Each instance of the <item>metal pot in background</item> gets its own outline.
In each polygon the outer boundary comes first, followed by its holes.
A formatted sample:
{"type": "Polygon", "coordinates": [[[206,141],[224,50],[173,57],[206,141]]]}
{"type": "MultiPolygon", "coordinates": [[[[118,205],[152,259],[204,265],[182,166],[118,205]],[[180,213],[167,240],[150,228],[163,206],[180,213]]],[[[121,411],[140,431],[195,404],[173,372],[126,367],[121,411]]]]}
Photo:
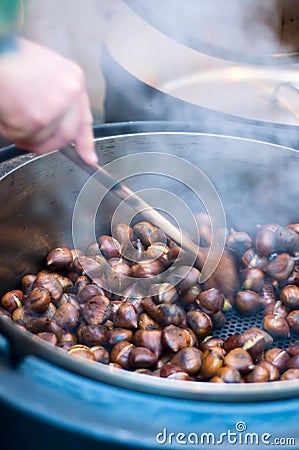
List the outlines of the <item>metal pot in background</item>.
{"type": "MultiPolygon", "coordinates": [[[[145,20],[143,13],[142,18],[126,5],[122,4],[119,14],[115,14],[115,19],[111,26],[111,31],[107,37],[101,66],[106,80],[106,98],[105,102],[106,122],[128,120],[179,120],[200,122],[207,132],[215,132],[256,138],[259,131],[272,135],[272,142],[282,131],[289,135],[288,145],[296,145],[298,120],[299,98],[296,88],[299,84],[299,68],[296,58],[289,58],[285,64],[277,64],[275,58],[263,65],[236,62],[225,58],[225,52],[212,55],[187,46],[159,31],[145,20]],[[250,127],[255,127],[255,132],[250,132],[250,127]]],[[[140,13],[141,5],[145,8],[144,1],[126,2],[140,13]]],[[[243,52],[244,57],[249,53],[243,52]]]]}
{"type": "MultiPolygon", "coordinates": [[[[298,405],[299,385],[298,380],[279,383],[248,385],[212,385],[205,383],[167,381],[121,371],[68,357],[64,352],[40,341],[2,317],[0,328],[5,337],[1,339],[0,381],[2,388],[0,392],[0,409],[2,413],[3,440],[10,443],[9,450],[19,448],[21,442],[27,441],[31,449],[43,448],[112,448],[161,448],[157,435],[166,429],[171,433],[213,433],[219,437],[221,432],[236,431],[241,421],[248,431],[260,435],[270,433],[272,438],[285,437],[295,438],[299,446],[298,425],[298,405]],[[13,432],[18,422],[18,433],[13,432]]],[[[256,141],[183,131],[183,124],[177,126],[177,132],[171,131],[172,123],[165,133],[166,124],[157,123],[100,127],[99,132],[109,137],[98,139],[97,144],[101,165],[131,153],[161,151],[185,158],[200,167],[209,177],[219,192],[229,223],[247,229],[262,221],[277,221],[282,223],[297,220],[298,188],[298,151],[256,141]]],[[[1,291],[8,290],[25,272],[39,270],[49,249],[57,245],[67,245],[72,242],[71,222],[74,203],[87,177],[77,169],[59,153],[33,159],[1,179],[0,185],[1,207],[1,291]]],[[[97,221],[99,231],[106,231],[112,212],[110,200],[103,205],[105,212],[97,221]]],[[[179,443],[166,441],[164,448],[182,448],[179,443]]],[[[137,188],[145,185],[138,179],[132,180],[132,187],[137,188]]],[[[251,448],[269,448],[262,442],[252,444],[251,448]]],[[[163,187],[170,190],[169,180],[162,180],[163,187]]],[[[191,198],[190,208],[196,208],[191,198]]]]}
{"type": "Polygon", "coordinates": [[[242,2],[235,0],[228,0],[224,3],[220,0],[211,0],[207,2],[197,2],[193,0],[187,0],[183,3],[178,0],[166,0],[162,3],[157,0],[153,0],[150,4],[145,0],[124,0],[136,13],[155,28],[180,43],[201,53],[216,57],[221,59],[248,64],[274,65],[278,64],[293,63],[299,57],[298,10],[296,0],[246,0],[242,2]]]}

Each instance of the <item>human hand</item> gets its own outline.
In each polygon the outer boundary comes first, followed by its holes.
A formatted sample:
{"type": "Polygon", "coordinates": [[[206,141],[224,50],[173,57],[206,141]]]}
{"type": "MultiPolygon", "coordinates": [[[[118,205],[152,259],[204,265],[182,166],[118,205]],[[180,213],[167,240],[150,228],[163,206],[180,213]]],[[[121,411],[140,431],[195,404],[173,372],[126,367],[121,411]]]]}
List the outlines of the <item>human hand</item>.
{"type": "Polygon", "coordinates": [[[91,164],[97,162],[94,146],[92,128],[92,116],[85,86],[84,74],[78,65],[47,48],[34,43],[25,39],[19,38],[17,49],[0,54],[0,134],[9,141],[13,141],[20,147],[40,155],[60,148],[70,143],[74,143],[78,153],[86,163],[91,164]]]}

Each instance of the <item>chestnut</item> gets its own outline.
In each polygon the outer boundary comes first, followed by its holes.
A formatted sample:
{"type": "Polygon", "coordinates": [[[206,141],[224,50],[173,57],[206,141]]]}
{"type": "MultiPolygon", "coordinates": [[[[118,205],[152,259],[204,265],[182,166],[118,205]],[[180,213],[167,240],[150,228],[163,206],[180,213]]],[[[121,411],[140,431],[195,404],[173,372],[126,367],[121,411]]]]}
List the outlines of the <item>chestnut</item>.
{"type": "Polygon", "coordinates": [[[70,291],[73,286],[73,282],[67,277],[63,276],[60,274],[53,272],[52,273],[54,276],[60,283],[63,289],[63,292],[67,292],[70,291]]]}
{"type": "Polygon", "coordinates": [[[187,329],[183,329],[171,324],[163,328],[161,340],[163,345],[166,350],[171,351],[175,353],[181,349],[186,347],[193,346],[197,341],[193,337],[193,332],[187,329]]]}
{"type": "Polygon", "coordinates": [[[291,331],[298,334],[299,332],[299,310],[293,310],[287,315],[286,320],[290,327],[291,331]]]}
{"type": "Polygon", "coordinates": [[[249,315],[254,313],[262,309],[263,307],[260,296],[257,292],[250,290],[245,290],[243,291],[239,291],[236,296],[235,303],[235,305],[237,309],[241,314],[245,315],[249,315]]]}
{"type": "Polygon", "coordinates": [[[266,347],[265,342],[264,336],[260,333],[256,333],[252,332],[251,333],[247,332],[248,337],[240,336],[239,341],[240,345],[243,342],[242,348],[248,352],[254,361],[258,360],[260,358],[266,347]]]}
{"type": "Polygon", "coordinates": [[[80,275],[76,280],[74,283],[74,293],[78,292],[84,287],[90,284],[90,282],[87,276],[83,275],[80,275]]]}
{"type": "Polygon", "coordinates": [[[135,240],[129,241],[123,244],[121,253],[126,260],[126,261],[130,262],[130,266],[133,263],[137,263],[142,260],[146,260],[146,254],[145,249],[140,239],[135,240]]]}
{"type": "Polygon", "coordinates": [[[88,346],[103,345],[107,344],[108,336],[108,331],[105,326],[101,325],[83,324],[82,323],[77,330],[77,334],[78,340],[79,342],[88,346]]]}
{"type": "Polygon", "coordinates": [[[157,356],[149,349],[145,347],[133,347],[130,352],[129,354],[128,361],[129,366],[134,369],[139,368],[147,368],[152,366],[156,363],[157,359],[157,356]]]}
{"type": "Polygon", "coordinates": [[[8,311],[10,313],[11,313],[16,309],[24,305],[24,295],[22,291],[18,290],[12,290],[3,295],[1,299],[1,303],[2,307],[8,311]]]}
{"type": "Polygon", "coordinates": [[[253,361],[248,351],[247,351],[242,348],[235,348],[228,352],[226,356],[224,357],[224,361],[225,365],[232,367],[238,370],[241,374],[245,374],[251,371],[254,367],[253,361]]]}
{"type": "Polygon", "coordinates": [[[112,237],[107,235],[103,235],[99,237],[98,242],[99,248],[102,254],[107,258],[119,257],[120,255],[121,247],[118,241],[112,237]]]}
{"type": "Polygon", "coordinates": [[[234,333],[236,334],[231,335],[224,341],[223,346],[225,352],[228,352],[235,348],[241,347],[242,345],[239,340],[241,335],[238,333],[234,333]]]}
{"type": "Polygon", "coordinates": [[[150,278],[154,277],[163,272],[164,268],[163,263],[162,263],[158,260],[142,260],[132,266],[131,269],[131,276],[137,278],[150,278]]]}
{"type": "Polygon", "coordinates": [[[67,351],[71,348],[77,344],[72,341],[69,341],[65,340],[67,341],[62,341],[56,345],[58,346],[58,347],[62,349],[67,351]]]}
{"type": "Polygon", "coordinates": [[[62,296],[63,292],[63,290],[62,286],[59,282],[54,275],[48,272],[44,271],[39,273],[36,278],[33,285],[33,288],[38,287],[38,288],[42,288],[48,291],[54,304],[57,305],[62,296]]]}
{"type": "Polygon", "coordinates": [[[134,235],[139,239],[140,239],[144,247],[148,247],[151,243],[156,241],[159,240],[159,234],[161,237],[161,231],[160,231],[153,225],[149,222],[144,221],[140,222],[139,222],[133,226],[134,235]]]}
{"type": "Polygon", "coordinates": [[[299,340],[295,340],[297,341],[290,343],[287,349],[285,350],[289,353],[288,354],[292,356],[299,355],[299,340]]]}
{"type": "Polygon", "coordinates": [[[233,250],[240,256],[242,256],[245,252],[246,251],[251,248],[252,244],[252,242],[251,238],[246,232],[240,231],[236,231],[232,228],[228,237],[227,236],[226,245],[227,247],[232,249],[233,250]]]}
{"type": "Polygon", "coordinates": [[[200,271],[194,267],[184,266],[180,266],[175,268],[175,270],[171,272],[169,276],[167,277],[167,281],[174,286],[181,292],[183,292],[188,289],[192,286],[197,284],[199,280],[200,275],[200,271]]]}
{"type": "Polygon", "coordinates": [[[218,311],[218,312],[212,315],[211,316],[213,325],[213,329],[220,329],[224,327],[227,321],[225,314],[221,311],[218,311]]]}
{"type": "Polygon", "coordinates": [[[60,341],[60,342],[67,341],[72,341],[73,343],[77,343],[77,339],[75,334],[66,330],[62,330],[62,335],[60,341]]]}
{"type": "Polygon", "coordinates": [[[26,326],[27,330],[35,334],[37,333],[44,332],[49,332],[54,333],[57,337],[58,341],[60,341],[62,335],[62,331],[61,327],[53,321],[47,318],[41,317],[35,317],[33,318],[32,318],[26,322],[26,326]]]}
{"type": "Polygon", "coordinates": [[[268,372],[268,381],[276,381],[279,379],[280,375],[279,369],[273,364],[270,361],[263,359],[260,361],[259,361],[258,365],[266,368],[268,372]]]}
{"type": "MultiPolygon", "coordinates": [[[[32,317],[30,313],[31,312],[26,311],[24,307],[23,306],[16,308],[12,313],[11,318],[17,324],[22,326],[26,326],[27,323],[32,317]]],[[[1,310],[2,312],[7,311],[5,310],[1,310]]]]}
{"type": "Polygon", "coordinates": [[[260,294],[261,298],[261,301],[264,307],[276,301],[277,299],[275,294],[275,290],[273,284],[274,283],[270,280],[265,280],[260,294]]]}
{"type": "Polygon", "coordinates": [[[285,371],[287,367],[290,357],[286,351],[280,348],[276,347],[270,349],[265,352],[265,359],[277,367],[280,372],[281,373],[285,371]]]}
{"type": "Polygon", "coordinates": [[[123,223],[119,223],[114,226],[112,231],[112,235],[115,240],[122,246],[124,246],[127,242],[132,240],[133,238],[133,229],[128,225],[123,223]]]}
{"type": "MultiPolygon", "coordinates": [[[[216,370],[215,377],[219,377],[221,382],[228,383],[240,383],[241,381],[241,377],[240,372],[236,369],[232,367],[228,366],[222,366],[217,371],[216,370]]],[[[211,381],[215,382],[216,381],[212,379],[211,381]]]]}
{"type": "Polygon", "coordinates": [[[256,253],[255,253],[253,249],[248,249],[243,255],[241,259],[242,262],[245,268],[257,268],[262,270],[267,266],[268,262],[268,258],[260,256],[256,253]]]}
{"type": "Polygon", "coordinates": [[[42,313],[46,311],[51,301],[51,297],[49,292],[47,289],[40,287],[34,287],[26,298],[25,301],[25,306],[26,310],[38,313],[42,313]]]}
{"type": "Polygon", "coordinates": [[[167,260],[169,264],[170,264],[174,263],[179,257],[180,262],[187,259],[187,256],[185,252],[180,246],[176,245],[172,247],[171,247],[167,253],[167,260]]]}
{"type": "Polygon", "coordinates": [[[87,323],[93,325],[99,325],[105,322],[108,318],[110,314],[110,300],[106,296],[98,295],[93,297],[82,305],[82,314],[87,323]]]}
{"type": "Polygon", "coordinates": [[[285,319],[289,312],[289,308],[285,305],[279,300],[273,303],[269,303],[266,307],[263,312],[264,315],[274,315],[279,316],[285,319]]]}
{"type": "Polygon", "coordinates": [[[109,287],[109,289],[113,291],[115,288],[117,291],[126,289],[132,281],[130,278],[131,274],[132,274],[131,267],[127,264],[123,262],[119,262],[113,266],[106,275],[106,280],[109,287]]]}
{"type": "Polygon", "coordinates": [[[36,278],[36,275],[32,274],[26,274],[28,275],[24,275],[21,280],[22,291],[26,294],[28,294],[32,288],[33,285],[36,278]]]}
{"type": "Polygon", "coordinates": [[[248,351],[254,360],[259,359],[263,352],[269,348],[270,348],[273,343],[273,339],[271,335],[264,330],[254,327],[253,326],[238,336],[238,346],[248,351]]]}
{"type": "Polygon", "coordinates": [[[202,361],[201,368],[199,374],[199,380],[208,380],[214,376],[217,372],[224,364],[224,350],[220,347],[213,347],[206,350],[202,355],[202,361]]]}
{"type": "Polygon", "coordinates": [[[169,261],[167,257],[167,254],[169,250],[169,247],[163,242],[152,242],[148,247],[145,253],[146,258],[151,259],[149,260],[158,259],[165,265],[169,265],[169,261]]]}
{"type": "Polygon", "coordinates": [[[289,275],[293,272],[294,268],[294,260],[289,254],[285,253],[281,253],[271,259],[267,266],[263,269],[267,274],[277,280],[283,280],[289,277],[289,275]]]}
{"type": "Polygon", "coordinates": [[[222,339],[215,336],[208,336],[202,340],[199,344],[198,348],[203,352],[208,349],[214,347],[223,347],[224,342],[222,339]]]}
{"type": "Polygon", "coordinates": [[[280,380],[283,381],[297,379],[299,378],[299,369],[295,368],[293,368],[285,371],[281,376],[280,380]]]}
{"type": "Polygon", "coordinates": [[[299,251],[299,234],[294,230],[288,227],[281,227],[283,228],[279,228],[276,232],[276,238],[279,250],[279,251],[294,254],[299,251]]]}
{"type": "Polygon", "coordinates": [[[198,302],[200,306],[200,307],[205,313],[210,314],[215,314],[222,310],[224,303],[224,296],[218,289],[214,288],[210,288],[201,292],[198,297],[198,302]]]}
{"type": "Polygon", "coordinates": [[[161,355],[163,351],[162,340],[162,331],[160,330],[137,330],[134,336],[132,341],[135,346],[140,347],[145,347],[149,349],[156,356],[157,360],[161,355]]]}
{"type": "Polygon", "coordinates": [[[191,304],[195,302],[202,290],[199,284],[195,284],[187,289],[183,292],[182,292],[180,300],[184,303],[187,304],[191,304]]]}
{"type": "Polygon", "coordinates": [[[158,329],[159,327],[158,323],[151,318],[147,313],[141,313],[139,317],[138,326],[139,329],[142,330],[151,330],[158,329]]]}
{"type": "Polygon", "coordinates": [[[121,341],[117,343],[113,346],[113,347],[110,354],[110,358],[112,363],[116,363],[123,367],[125,369],[130,369],[129,358],[130,353],[134,347],[132,343],[125,341],[121,341]]]}
{"type": "Polygon", "coordinates": [[[57,345],[58,341],[57,336],[52,332],[38,332],[40,333],[36,333],[36,336],[52,345],[57,345]]]}
{"type": "MultiPolygon", "coordinates": [[[[182,368],[179,366],[171,362],[169,362],[167,363],[161,367],[160,372],[160,376],[163,378],[167,378],[172,377],[173,379],[173,375],[180,374],[182,373],[182,368]]],[[[183,377],[183,379],[188,379],[188,376],[186,373],[187,377],[187,378],[183,377]]]]}
{"type": "Polygon", "coordinates": [[[74,345],[68,350],[68,354],[81,358],[88,359],[86,360],[96,361],[95,357],[93,353],[90,349],[90,348],[84,345],[74,345]]]}
{"type": "Polygon", "coordinates": [[[256,292],[260,292],[262,289],[264,285],[264,274],[262,270],[257,268],[246,268],[248,269],[244,269],[242,274],[244,279],[243,282],[242,288],[245,289],[251,290],[256,292]]]}
{"type": "Polygon", "coordinates": [[[295,356],[291,356],[291,357],[288,361],[287,365],[287,369],[294,368],[295,368],[299,369],[299,355],[293,355],[295,356]]]}
{"type": "Polygon", "coordinates": [[[133,329],[131,328],[137,328],[138,322],[138,314],[135,307],[131,304],[127,302],[121,304],[119,308],[116,311],[113,317],[113,322],[116,327],[133,329]]]}
{"type": "Polygon", "coordinates": [[[210,335],[211,331],[212,331],[213,325],[211,318],[207,314],[202,311],[198,310],[192,310],[194,311],[189,311],[186,316],[187,320],[187,322],[198,337],[203,338],[209,335],[210,335]]]}
{"type": "Polygon", "coordinates": [[[108,351],[102,346],[98,345],[90,348],[90,349],[94,356],[96,361],[101,363],[104,364],[108,365],[110,361],[110,357],[108,351]]]}
{"type": "Polygon", "coordinates": [[[79,312],[77,308],[73,305],[70,303],[64,303],[59,306],[54,315],[54,319],[57,324],[62,328],[68,330],[73,330],[76,326],[78,322],[79,318],[79,312]]]}
{"type": "Polygon", "coordinates": [[[142,305],[145,311],[149,316],[151,318],[155,321],[158,321],[158,319],[161,319],[161,314],[158,308],[158,305],[153,301],[151,297],[146,297],[142,299],[142,305]]]}
{"type": "Polygon", "coordinates": [[[263,327],[271,336],[276,337],[289,337],[290,335],[290,329],[287,321],[283,317],[272,314],[265,316],[263,322],[263,327]]]}
{"type": "Polygon", "coordinates": [[[183,372],[188,373],[190,375],[194,375],[200,371],[202,360],[202,352],[198,349],[194,347],[182,348],[172,359],[171,362],[181,367],[183,372]]]}
{"type": "Polygon", "coordinates": [[[289,285],[287,286],[283,287],[280,293],[280,297],[283,303],[288,307],[294,309],[299,309],[299,287],[295,285],[289,285]]]}
{"type": "Polygon", "coordinates": [[[183,308],[176,304],[165,303],[157,306],[157,314],[156,318],[157,322],[163,326],[169,325],[170,324],[177,325],[177,326],[185,324],[186,314],[183,308]]]}
{"type": "Polygon", "coordinates": [[[296,264],[292,273],[291,273],[287,279],[282,281],[281,284],[290,285],[294,285],[299,286],[299,266],[297,265],[296,264]]]}
{"type": "Polygon", "coordinates": [[[168,363],[169,363],[173,356],[173,353],[167,352],[169,353],[165,353],[165,351],[158,360],[156,364],[155,363],[156,370],[160,370],[162,367],[168,363]]]}
{"type": "Polygon", "coordinates": [[[108,343],[111,345],[113,345],[120,341],[125,340],[129,342],[131,342],[133,337],[133,333],[131,330],[122,328],[112,328],[108,333],[109,338],[108,339],[108,343]]]}
{"type": "Polygon", "coordinates": [[[191,380],[190,376],[185,372],[175,372],[177,373],[173,373],[167,377],[168,379],[175,380],[187,381],[191,380]]]}
{"type": "Polygon", "coordinates": [[[264,226],[259,229],[256,235],[255,242],[255,247],[257,254],[261,256],[268,257],[277,251],[277,247],[276,232],[275,234],[276,229],[269,229],[268,227],[264,226]]]}
{"type": "Polygon", "coordinates": [[[249,373],[245,376],[245,380],[247,383],[251,383],[268,382],[270,376],[269,371],[266,366],[258,364],[256,364],[251,372],[249,373]]]}
{"type": "Polygon", "coordinates": [[[163,283],[159,284],[155,284],[152,288],[152,297],[155,302],[155,303],[159,304],[166,303],[175,303],[178,299],[179,296],[177,290],[172,284],[168,283],[163,283]]]}
{"type": "Polygon", "coordinates": [[[104,295],[104,291],[101,287],[96,284],[88,284],[78,289],[77,297],[78,303],[83,304],[89,300],[93,297],[99,295],[104,295]]]}
{"type": "Polygon", "coordinates": [[[100,259],[96,259],[96,257],[80,256],[79,256],[74,260],[73,264],[74,268],[79,274],[84,275],[85,275],[91,278],[95,278],[100,277],[103,271],[103,261],[100,259]]]}
{"type": "Polygon", "coordinates": [[[55,269],[62,269],[66,268],[69,264],[73,262],[73,256],[69,248],[65,247],[59,247],[52,249],[48,254],[46,260],[47,265],[55,269]]]}

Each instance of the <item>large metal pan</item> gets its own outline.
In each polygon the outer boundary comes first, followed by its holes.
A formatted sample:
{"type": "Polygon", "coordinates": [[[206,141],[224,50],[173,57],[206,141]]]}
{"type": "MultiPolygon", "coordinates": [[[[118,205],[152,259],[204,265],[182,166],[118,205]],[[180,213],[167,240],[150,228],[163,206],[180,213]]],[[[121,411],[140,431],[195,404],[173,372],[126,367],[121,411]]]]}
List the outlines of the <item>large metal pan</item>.
{"type": "MultiPolygon", "coordinates": [[[[96,145],[101,164],[106,164],[123,156],[141,153],[145,156],[149,152],[160,152],[182,158],[196,165],[207,175],[217,189],[225,211],[228,224],[238,229],[252,231],[258,222],[276,222],[284,224],[298,220],[298,184],[299,156],[296,150],[246,139],[196,133],[166,133],[160,132],[135,134],[96,139],[96,145]]],[[[13,287],[24,274],[39,270],[48,251],[58,245],[72,245],[72,219],[75,203],[88,177],[63,156],[58,152],[51,155],[40,157],[26,163],[3,178],[0,185],[1,204],[0,219],[1,228],[0,237],[0,288],[2,293],[13,287]]],[[[0,330],[11,339],[16,355],[35,354],[68,369],[95,379],[135,390],[158,393],[169,396],[215,400],[238,401],[252,401],[297,396],[299,392],[299,381],[253,385],[237,385],[215,386],[208,383],[187,383],[167,381],[116,370],[111,370],[104,366],[78,361],[66,356],[64,352],[39,341],[6,319],[1,317],[0,330]]],[[[186,195],[185,186],[179,187],[166,177],[153,177],[148,180],[140,176],[128,181],[133,189],[143,188],[148,185],[174,192],[188,204],[194,212],[198,206],[194,197],[186,195]]],[[[116,206],[109,197],[101,206],[101,213],[96,225],[98,232],[106,232],[116,206]]],[[[82,227],[82,246],[89,244],[82,227]]],[[[124,165],[118,176],[125,176],[128,168],[124,165]]]]}

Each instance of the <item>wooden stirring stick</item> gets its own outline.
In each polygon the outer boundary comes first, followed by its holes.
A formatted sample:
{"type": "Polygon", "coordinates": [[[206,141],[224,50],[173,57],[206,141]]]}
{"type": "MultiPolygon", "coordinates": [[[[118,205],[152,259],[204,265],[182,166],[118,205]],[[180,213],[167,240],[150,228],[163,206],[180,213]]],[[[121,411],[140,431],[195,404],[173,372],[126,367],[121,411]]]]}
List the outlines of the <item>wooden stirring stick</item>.
{"type": "MultiPolygon", "coordinates": [[[[117,181],[104,168],[97,164],[93,165],[86,164],[80,157],[75,150],[72,144],[60,150],[63,155],[87,173],[91,175],[97,174],[95,179],[103,186],[110,190],[121,200],[128,200],[129,205],[138,213],[141,211],[143,216],[154,225],[159,228],[170,238],[179,245],[186,252],[194,257],[194,265],[200,270],[204,269],[205,262],[209,256],[211,265],[213,265],[213,254],[209,255],[209,249],[197,246],[186,232],[181,231],[161,214],[152,207],[124,184],[117,181]]],[[[229,252],[225,251],[218,257],[214,264],[214,269],[208,281],[208,286],[214,286],[219,288],[226,296],[230,296],[234,294],[238,288],[238,276],[234,259],[229,252]]],[[[200,283],[207,279],[201,275],[200,283]]]]}

